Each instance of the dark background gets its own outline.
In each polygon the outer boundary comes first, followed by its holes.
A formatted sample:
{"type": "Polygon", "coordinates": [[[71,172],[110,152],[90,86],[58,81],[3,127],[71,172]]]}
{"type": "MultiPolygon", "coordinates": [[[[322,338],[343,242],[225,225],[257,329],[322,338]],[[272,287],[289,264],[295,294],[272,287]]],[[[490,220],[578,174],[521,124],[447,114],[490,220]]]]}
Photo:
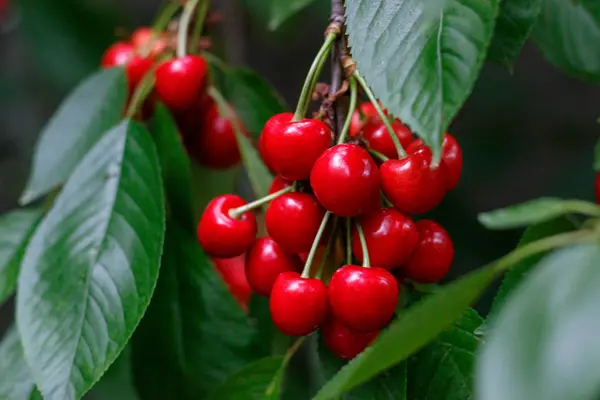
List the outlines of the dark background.
{"type": "MultiPolygon", "coordinates": [[[[519,237],[519,231],[493,232],[484,230],[477,222],[476,213],[541,196],[593,199],[592,151],[600,130],[596,120],[600,112],[600,88],[588,85],[566,76],[547,63],[536,48],[527,44],[512,73],[487,62],[472,94],[450,129],[462,145],[465,161],[462,180],[457,190],[449,194],[432,216],[446,227],[455,241],[456,255],[452,273],[453,277],[483,265],[513,249],[519,237]]],[[[23,0],[9,5],[0,20],[0,213],[17,207],[16,200],[24,186],[36,137],[63,97],[80,79],[97,67],[103,50],[117,38],[115,32],[130,32],[137,26],[150,24],[160,4],[158,0],[23,0]]],[[[212,2],[226,17],[215,33],[217,47],[225,49],[223,56],[232,64],[249,66],[255,69],[277,88],[291,109],[297,99],[305,74],[321,42],[329,11],[329,0],[319,0],[274,32],[267,30],[268,4],[266,0],[220,0],[212,2]]],[[[0,314],[0,328],[10,315],[8,305],[0,314]]],[[[480,309],[485,312],[490,294],[481,301],[480,309]]]]}

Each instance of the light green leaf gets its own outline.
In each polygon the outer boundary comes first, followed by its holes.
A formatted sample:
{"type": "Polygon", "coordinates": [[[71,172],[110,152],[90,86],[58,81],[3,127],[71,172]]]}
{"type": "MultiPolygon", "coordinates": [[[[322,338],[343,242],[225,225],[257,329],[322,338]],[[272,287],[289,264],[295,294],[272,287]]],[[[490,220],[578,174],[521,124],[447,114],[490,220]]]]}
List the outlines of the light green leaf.
{"type": "Polygon", "coordinates": [[[285,21],[296,13],[300,11],[308,6],[316,0],[269,0],[271,5],[271,16],[269,22],[269,30],[275,30],[285,21]]]}
{"type": "Polygon", "coordinates": [[[492,34],[499,0],[450,0],[437,18],[432,20],[422,0],[347,0],[347,30],[352,55],[358,67],[375,94],[389,111],[403,121],[433,149],[436,159],[441,156],[442,135],[470,93],[480,71],[492,34]]]}
{"type": "Polygon", "coordinates": [[[86,79],[65,99],[41,133],[37,142],[33,158],[33,164],[29,179],[20,200],[21,204],[29,203],[64,183],[71,174],[78,163],[108,129],[117,123],[122,113],[126,98],[126,84],[124,74],[121,68],[99,71],[86,79]]]}
{"type": "Polygon", "coordinates": [[[0,305],[13,293],[16,286],[19,270],[20,263],[30,236],[35,228],[43,212],[37,209],[31,209],[29,210],[16,210],[7,214],[0,216],[0,305]]]}
{"type": "Polygon", "coordinates": [[[11,327],[4,335],[0,344],[0,399],[13,400],[29,400],[32,395],[37,392],[28,366],[25,360],[18,331],[15,327],[11,327]]]}
{"type": "Polygon", "coordinates": [[[556,251],[543,260],[520,286],[511,295],[501,311],[490,323],[491,330],[479,355],[477,365],[476,398],[482,400],[581,399],[597,398],[600,386],[600,308],[600,290],[600,270],[597,263],[600,258],[600,246],[594,243],[578,245],[556,251]]]}
{"type": "Polygon", "coordinates": [[[158,158],[149,133],[142,126],[130,121],[124,121],[107,133],[79,163],[52,207],[33,235],[23,258],[18,285],[17,308],[17,322],[27,361],[37,385],[46,400],[69,400],[79,398],[99,379],[125,346],[147,307],[156,283],[164,234],[164,205],[158,158]]]}
{"type": "Polygon", "coordinates": [[[532,33],[532,39],[536,45],[553,65],[559,68],[569,75],[594,83],[600,83],[600,47],[596,45],[600,40],[600,3],[596,0],[543,0],[542,11],[532,33]]]}

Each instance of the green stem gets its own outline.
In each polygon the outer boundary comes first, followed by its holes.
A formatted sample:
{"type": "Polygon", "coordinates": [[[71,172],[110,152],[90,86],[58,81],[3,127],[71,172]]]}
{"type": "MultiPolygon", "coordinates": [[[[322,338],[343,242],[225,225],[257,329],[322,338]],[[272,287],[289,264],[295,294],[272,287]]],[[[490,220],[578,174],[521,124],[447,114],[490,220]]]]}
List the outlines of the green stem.
{"type": "Polygon", "coordinates": [[[283,373],[289,362],[292,357],[300,347],[304,341],[305,337],[299,337],[294,343],[286,352],[279,370],[275,375],[275,376],[267,388],[265,392],[267,397],[271,398],[275,389],[276,384],[279,382],[278,376],[283,373]]]}
{"type": "Polygon", "coordinates": [[[351,228],[351,218],[346,218],[346,264],[348,265],[352,264],[352,252],[351,233],[352,235],[351,228]]]}
{"type": "Polygon", "coordinates": [[[229,210],[229,216],[234,219],[238,219],[246,212],[250,211],[263,205],[286,193],[290,192],[294,189],[291,187],[286,187],[276,192],[256,200],[239,207],[229,210]]]}
{"type": "Polygon", "coordinates": [[[356,108],[358,95],[357,96],[358,90],[356,79],[351,76],[349,80],[350,86],[350,101],[348,110],[345,121],[344,120],[344,125],[340,134],[337,144],[340,144],[344,142],[349,132],[350,127],[353,115],[356,108]]]}
{"type": "Polygon", "coordinates": [[[338,217],[334,216],[331,233],[330,234],[325,251],[323,254],[318,270],[315,277],[318,279],[321,279],[325,265],[328,259],[334,240],[338,221],[338,217]]]}
{"type": "Polygon", "coordinates": [[[589,202],[578,200],[568,200],[564,202],[564,207],[571,211],[573,213],[581,214],[596,217],[600,217],[600,207],[597,205],[589,202]]]}
{"type": "Polygon", "coordinates": [[[179,28],[177,40],[177,57],[181,58],[185,56],[187,52],[187,45],[188,29],[192,14],[199,1],[200,0],[187,0],[189,1],[185,4],[179,24],[179,28]]]}
{"type": "Polygon", "coordinates": [[[230,68],[223,60],[214,54],[206,51],[202,52],[202,57],[209,61],[212,64],[218,68],[221,72],[228,73],[230,68]]]}
{"type": "Polygon", "coordinates": [[[293,121],[299,121],[303,119],[305,114],[305,106],[307,102],[307,96],[311,96],[314,89],[313,81],[315,75],[326,59],[337,36],[334,32],[327,35],[327,36],[322,46],[314,60],[310,68],[301,91],[300,97],[294,115],[293,121]]]}
{"type": "Polygon", "coordinates": [[[206,18],[210,4],[210,0],[203,0],[199,6],[197,10],[196,19],[194,25],[194,27],[191,38],[192,49],[197,50],[197,44],[201,36],[204,25],[204,22],[206,18]]]}
{"type": "Polygon", "coordinates": [[[132,118],[136,113],[152,90],[154,86],[155,80],[155,75],[154,73],[155,69],[153,66],[144,76],[137,86],[131,98],[127,109],[125,114],[126,118],[132,118]]]}
{"type": "Polygon", "coordinates": [[[371,90],[366,82],[363,77],[359,73],[356,69],[353,74],[363,89],[365,93],[376,110],[384,125],[385,125],[397,151],[399,159],[405,158],[407,154],[394,131],[389,120],[386,116],[371,90]]]}
{"type": "Polygon", "coordinates": [[[311,266],[319,245],[321,238],[326,227],[329,219],[331,215],[331,212],[327,211],[324,216],[322,220],[321,224],[315,237],[308,256],[301,275],[303,278],[307,278],[310,276],[310,272],[311,266]]]}
{"type": "Polygon", "coordinates": [[[357,229],[360,241],[363,254],[363,266],[367,268],[371,267],[370,266],[370,259],[367,245],[365,236],[362,227],[360,223],[356,222],[357,229]]]}
{"type": "Polygon", "coordinates": [[[173,17],[179,9],[180,5],[175,2],[169,1],[163,8],[156,19],[152,27],[152,31],[156,34],[162,32],[166,28],[173,17]]]}
{"type": "Polygon", "coordinates": [[[368,149],[368,151],[370,154],[384,162],[389,160],[389,158],[383,154],[377,151],[372,149],[368,149]]]}

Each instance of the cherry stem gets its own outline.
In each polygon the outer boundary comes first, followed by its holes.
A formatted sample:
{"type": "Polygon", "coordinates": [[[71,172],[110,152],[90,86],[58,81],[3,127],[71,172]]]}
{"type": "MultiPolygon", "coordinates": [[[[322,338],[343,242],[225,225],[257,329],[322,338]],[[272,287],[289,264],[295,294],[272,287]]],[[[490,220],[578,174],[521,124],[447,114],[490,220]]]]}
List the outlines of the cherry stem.
{"type": "Polygon", "coordinates": [[[187,45],[188,29],[192,14],[199,1],[200,0],[188,0],[184,7],[180,20],[179,24],[179,28],[177,40],[177,57],[181,58],[185,56],[187,52],[187,45]]]}
{"type": "Polygon", "coordinates": [[[405,158],[407,154],[394,131],[389,120],[384,113],[379,103],[375,98],[373,93],[364,79],[358,72],[356,69],[353,74],[353,75],[359,83],[363,89],[365,93],[376,110],[379,116],[386,128],[392,140],[397,151],[398,157],[400,159],[405,158]]]}
{"type": "Polygon", "coordinates": [[[389,158],[383,154],[377,151],[372,149],[368,149],[368,152],[375,157],[384,162],[389,160],[389,158]]]}
{"type": "Polygon", "coordinates": [[[350,127],[353,115],[357,105],[357,101],[358,95],[357,96],[358,89],[356,80],[351,76],[349,80],[350,86],[350,101],[348,110],[340,136],[338,140],[337,144],[340,144],[344,142],[349,132],[350,127]]]}
{"type": "Polygon", "coordinates": [[[324,216],[318,230],[305,263],[302,273],[302,278],[307,278],[310,276],[310,272],[311,266],[319,245],[321,238],[326,227],[329,219],[331,215],[331,212],[327,211],[324,216]]]}
{"type": "Polygon", "coordinates": [[[367,268],[371,267],[370,266],[370,261],[368,249],[365,236],[361,225],[357,222],[356,224],[359,237],[363,254],[363,266],[367,268]]]}
{"type": "Polygon", "coordinates": [[[310,104],[310,98],[314,89],[314,83],[316,83],[315,75],[322,69],[328,55],[337,36],[335,33],[329,33],[326,38],[322,46],[314,60],[310,68],[302,88],[294,116],[292,121],[299,121],[303,119],[306,112],[305,110],[307,102],[310,104]]]}
{"type": "Polygon", "coordinates": [[[159,15],[152,26],[152,30],[154,34],[160,33],[162,31],[166,28],[173,17],[180,7],[180,4],[173,2],[168,2],[163,8],[159,15]]]}
{"type": "MultiPolygon", "coordinates": [[[[243,130],[237,117],[234,111],[223,95],[213,86],[209,86],[206,91],[207,93],[215,102],[219,111],[219,114],[226,118],[230,122],[234,129],[239,147],[240,139],[243,135],[243,130]]],[[[242,151],[242,159],[245,163],[244,154],[242,151]]]]}
{"type": "Polygon", "coordinates": [[[261,198],[253,201],[242,206],[229,210],[229,216],[234,219],[238,219],[246,212],[250,211],[263,205],[284,194],[292,191],[293,187],[290,186],[282,189],[276,192],[261,198]]]}
{"type": "Polygon", "coordinates": [[[318,279],[321,279],[325,265],[330,254],[331,250],[334,240],[338,221],[338,217],[334,215],[332,226],[332,230],[328,239],[327,245],[315,277],[318,279]]]}
{"type": "Polygon", "coordinates": [[[155,82],[155,66],[146,73],[140,82],[137,86],[132,96],[125,114],[126,118],[132,118],[136,113],[152,90],[154,86],[155,82]]]}
{"type": "MultiPolygon", "coordinates": [[[[285,369],[287,365],[292,357],[300,347],[304,341],[305,337],[300,337],[295,341],[293,345],[288,348],[283,359],[281,368],[285,369]]],[[[274,392],[275,388],[278,383],[278,379],[273,379],[269,386],[266,388],[265,394],[270,398],[274,392]]]]}
{"type": "Polygon", "coordinates": [[[352,264],[352,254],[351,233],[351,218],[346,218],[346,264],[348,265],[352,264]]]}
{"type": "Polygon", "coordinates": [[[199,7],[198,7],[192,35],[191,37],[192,49],[196,50],[197,45],[202,33],[202,31],[208,10],[210,1],[208,0],[203,0],[199,7]]]}

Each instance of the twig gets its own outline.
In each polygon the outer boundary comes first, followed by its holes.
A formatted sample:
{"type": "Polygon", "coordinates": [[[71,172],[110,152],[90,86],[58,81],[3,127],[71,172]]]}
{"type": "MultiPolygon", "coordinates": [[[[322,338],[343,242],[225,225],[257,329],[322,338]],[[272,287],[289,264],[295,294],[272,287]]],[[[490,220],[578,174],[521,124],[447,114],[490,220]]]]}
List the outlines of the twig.
{"type": "MultiPolygon", "coordinates": [[[[338,37],[331,53],[331,84],[329,94],[336,93],[342,88],[343,70],[341,63],[344,50],[345,40],[344,30],[345,18],[345,13],[343,0],[331,0],[331,9],[330,26],[334,26],[339,27],[341,33],[338,37]]],[[[335,140],[337,141],[342,129],[347,112],[348,102],[346,96],[340,96],[335,99],[335,105],[331,110],[329,115],[335,134],[335,140]]]]}

